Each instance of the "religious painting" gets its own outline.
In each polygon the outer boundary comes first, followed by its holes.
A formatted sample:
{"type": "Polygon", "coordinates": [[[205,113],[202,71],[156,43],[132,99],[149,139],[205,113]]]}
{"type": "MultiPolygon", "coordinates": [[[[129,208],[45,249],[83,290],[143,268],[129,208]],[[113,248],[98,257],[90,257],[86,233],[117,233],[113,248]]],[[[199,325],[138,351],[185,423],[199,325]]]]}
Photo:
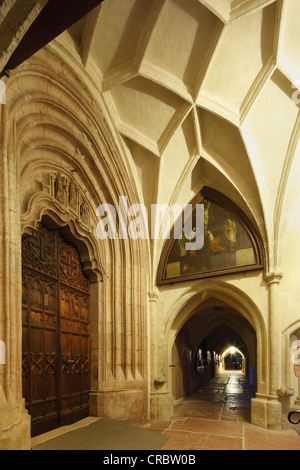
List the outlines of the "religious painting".
{"type": "Polygon", "coordinates": [[[195,208],[192,213],[192,230],[190,235],[183,226],[180,237],[174,232],[172,239],[167,244],[160,264],[158,284],[161,284],[194,278],[210,276],[217,274],[226,274],[230,272],[262,268],[261,252],[257,238],[249,226],[245,217],[241,217],[241,212],[237,209],[235,215],[234,205],[228,200],[215,191],[202,191],[207,194],[199,198],[197,204],[202,204],[204,209],[203,240],[199,248],[191,249],[186,249],[187,243],[195,239],[196,228],[195,223],[195,208]]]}

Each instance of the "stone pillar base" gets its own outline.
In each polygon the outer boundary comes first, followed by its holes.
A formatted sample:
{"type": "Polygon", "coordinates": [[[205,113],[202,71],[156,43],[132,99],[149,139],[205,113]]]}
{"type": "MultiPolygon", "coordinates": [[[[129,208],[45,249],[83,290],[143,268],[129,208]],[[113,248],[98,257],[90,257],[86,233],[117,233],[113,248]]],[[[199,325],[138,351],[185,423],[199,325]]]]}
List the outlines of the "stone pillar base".
{"type": "Polygon", "coordinates": [[[31,450],[31,419],[24,405],[24,399],[19,404],[12,408],[5,409],[0,411],[0,450],[31,450]]]}
{"type": "Polygon", "coordinates": [[[173,398],[171,393],[167,392],[165,393],[158,393],[150,395],[150,415],[151,419],[167,418],[173,415],[173,398]]]}
{"type": "Polygon", "coordinates": [[[275,397],[260,396],[258,395],[253,399],[251,401],[251,423],[258,426],[266,429],[275,430],[279,431],[282,430],[282,405],[280,401],[275,397]]]}
{"type": "Polygon", "coordinates": [[[91,391],[90,396],[89,409],[90,407],[90,415],[93,416],[105,417],[113,419],[122,420],[147,419],[147,412],[148,408],[147,403],[147,389],[129,389],[131,390],[109,391],[91,391]]]}
{"type": "Polygon", "coordinates": [[[290,429],[290,423],[288,420],[288,416],[289,412],[291,409],[291,397],[294,395],[295,391],[294,389],[288,389],[284,387],[283,387],[277,390],[280,400],[280,401],[282,405],[282,427],[285,431],[290,429]]]}

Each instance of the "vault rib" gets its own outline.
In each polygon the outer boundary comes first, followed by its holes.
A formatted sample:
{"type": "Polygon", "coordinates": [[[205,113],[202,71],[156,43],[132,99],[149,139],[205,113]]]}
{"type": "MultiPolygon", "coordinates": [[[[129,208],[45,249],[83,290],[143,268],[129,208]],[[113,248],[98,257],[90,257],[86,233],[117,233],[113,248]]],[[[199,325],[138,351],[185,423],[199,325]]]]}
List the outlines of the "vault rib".
{"type": "Polygon", "coordinates": [[[167,0],[153,0],[151,8],[151,14],[148,16],[138,43],[136,52],[134,60],[138,71],[139,72],[147,52],[148,47],[152,37],[155,32],[159,19],[166,5],[167,0]]]}
{"type": "Polygon", "coordinates": [[[276,69],[276,59],[274,55],[272,55],[269,60],[267,64],[263,67],[255,80],[251,86],[249,90],[242,103],[240,110],[240,123],[242,124],[264,88],[265,84],[266,85],[276,69]]]}
{"type": "Polygon", "coordinates": [[[241,18],[242,16],[246,16],[247,14],[251,14],[257,11],[266,7],[272,3],[273,3],[277,0],[233,0],[232,4],[232,8],[229,17],[229,21],[232,21],[241,18]]]}
{"type": "Polygon", "coordinates": [[[192,108],[188,103],[184,103],[181,107],[173,116],[169,122],[166,129],[164,131],[158,141],[158,146],[160,154],[162,154],[167,146],[170,140],[178,128],[179,128],[190,112],[192,108]]]}
{"type": "Polygon", "coordinates": [[[82,61],[85,68],[88,62],[93,41],[94,37],[99,21],[102,4],[101,4],[93,10],[91,12],[87,17],[83,33],[81,47],[81,51],[82,61]]]}

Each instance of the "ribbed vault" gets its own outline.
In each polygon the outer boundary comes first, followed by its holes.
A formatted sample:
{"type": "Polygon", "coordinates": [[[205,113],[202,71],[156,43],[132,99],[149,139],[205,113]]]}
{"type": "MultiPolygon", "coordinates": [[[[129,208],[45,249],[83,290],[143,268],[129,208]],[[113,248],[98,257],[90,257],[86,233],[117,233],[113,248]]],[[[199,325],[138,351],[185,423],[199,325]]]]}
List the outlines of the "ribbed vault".
{"type": "Polygon", "coordinates": [[[246,357],[251,358],[252,363],[255,364],[256,341],[256,337],[254,329],[250,324],[238,311],[231,307],[226,303],[212,297],[207,301],[203,302],[196,313],[187,321],[183,327],[185,331],[188,331],[192,346],[196,348],[204,339],[210,347],[214,349],[217,354],[221,354],[230,346],[234,346],[240,350],[246,357]]]}
{"type": "MultiPolygon", "coordinates": [[[[235,201],[259,227],[265,245],[267,270],[280,269],[281,255],[278,247],[282,238],[281,220],[291,200],[289,190],[291,169],[298,162],[299,114],[298,91],[295,84],[300,71],[299,32],[295,19],[300,13],[298,0],[154,0],[111,0],[102,4],[51,44],[62,55],[71,53],[77,66],[87,72],[101,92],[131,169],[139,184],[140,197],[149,209],[151,204],[187,203],[203,185],[213,186],[235,201]]],[[[153,280],[162,248],[158,243],[152,242],[153,280]]]]}

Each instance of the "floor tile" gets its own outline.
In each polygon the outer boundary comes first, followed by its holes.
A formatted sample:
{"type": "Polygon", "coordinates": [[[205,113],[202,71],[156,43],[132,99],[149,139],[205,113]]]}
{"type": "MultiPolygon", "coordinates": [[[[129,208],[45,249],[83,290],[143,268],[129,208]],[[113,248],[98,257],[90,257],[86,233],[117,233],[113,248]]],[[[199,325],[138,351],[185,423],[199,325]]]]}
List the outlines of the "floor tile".
{"type": "Polygon", "coordinates": [[[151,420],[149,429],[168,435],[169,439],[163,446],[163,450],[296,450],[300,450],[300,436],[295,430],[278,432],[263,429],[250,424],[251,412],[251,399],[254,395],[252,389],[241,373],[234,372],[217,376],[209,383],[199,389],[191,396],[187,397],[174,408],[174,415],[168,420],[151,420]]]}

